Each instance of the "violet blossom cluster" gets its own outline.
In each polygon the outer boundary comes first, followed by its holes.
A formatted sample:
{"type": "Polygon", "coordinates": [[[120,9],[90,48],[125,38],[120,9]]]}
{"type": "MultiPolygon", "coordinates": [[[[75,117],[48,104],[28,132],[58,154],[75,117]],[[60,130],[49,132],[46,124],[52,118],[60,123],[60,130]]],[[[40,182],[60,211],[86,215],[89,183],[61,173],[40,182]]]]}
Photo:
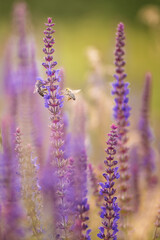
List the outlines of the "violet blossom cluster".
{"type": "MultiPolygon", "coordinates": [[[[44,46],[43,51],[46,55],[45,60],[45,62],[41,64],[43,65],[46,70],[47,78],[46,80],[38,79],[40,82],[42,89],[43,96],[45,101],[45,107],[49,109],[49,110],[53,116],[59,113],[60,109],[63,105],[63,95],[60,94],[59,89],[60,88],[58,83],[61,81],[59,73],[60,73],[60,70],[54,70],[53,68],[57,65],[57,61],[53,61],[53,57],[52,55],[54,52],[53,44],[55,43],[55,40],[52,35],[56,31],[51,28],[56,24],[53,23],[51,18],[48,18],[48,23],[45,24],[47,27],[45,31],[44,32],[45,36],[43,40],[44,42],[45,48],[44,46]],[[43,92],[44,89],[44,94],[43,92]]],[[[58,120],[57,118],[55,122],[59,121],[58,120]]]]}
{"type": "MultiPolygon", "coordinates": [[[[63,96],[60,91],[61,89],[61,77],[60,70],[54,70],[53,68],[56,66],[57,62],[53,60],[53,54],[54,52],[53,45],[55,41],[52,35],[55,31],[53,29],[54,24],[51,18],[48,18],[48,22],[46,24],[46,29],[44,32],[45,36],[43,40],[45,46],[42,51],[46,54],[45,58],[45,62],[42,64],[46,70],[46,74],[47,76],[46,80],[38,79],[37,85],[38,91],[44,99],[45,103],[45,107],[49,110],[50,114],[50,118],[51,124],[50,123],[51,135],[51,146],[49,160],[50,169],[52,169],[52,173],[49,174],[55,175],[50,179],[56,179],[55,186],[53,193],[54,204],[53,209],[56,210],[53,218],[56,218],[55,235],[56,239],[68,239],[72,232],[70,228],[72,219],[71,213],[72,199],[69,198],[70,192],[72,188],[69,186],[72,184],[69,178],[68,170],[68,166],[69,162],[66,158],[64,152],[65,139],[63,115],[62,107],[63,105],[63,96]]],[[[47,186],[46,182],[41,185],[47,186]]],[[[42,189],[44,193],[47,191],[42,189]]],[[[48,185],[50,186],[50,182],[48,185]]]]}
{"type": "MultiPolygon", "coordinates": [[[[124,55],[125,54],[124,49],[125,44],[124,25],[123,23],[119,23],[117,28],[116,39],[115,62],[116,69],[116,73],[114,76],[116,80],[113,84],[113,89],[112,94],[115,95],[115,100],[114,115],[118,129],[118,145],[117,149],[118,155],[120,178],[120,184],[119,192],[120,196],[119,201],[120,199],[121,214],[122,216],[126,216],[130,212],[130,208],[129,203],[130,203],[129,184],[130,175],[129,170],[129,160],[127,143],[128,139],[127,134],[128,130],[129,122],[130,111],[131,109],[128,103],[129,99],[128,97],[129,91],[128,86],[129,84],[124,81],[126,77],[124,66],[125,66],[124,55]]],[[[125,227],[127,223],[122,223],[123,227],[125,227]]]]}
{"type": "Polygon", "coordinates": [[[1,221],[0,219],[1,227],[0,236],[2,240],[8,239],[19,240],[23,239],[25,236],[25,228],[23,227],[24,221],[24,213],[22,205],[20,201],[20,181],[18,173],[18,163],[14,150],[14,144],[11,137],[9,133],[11,129],[10,130],[10,126],[11,128],[10,121],[5,120],[2,124],[2,130],[3,150],[3,154],[1,158],[1,164],[2,169],[1,173],[0,200],[0,207],[2,211],[1,214],[1,221]],[[1,195],[2,193],[2,197],[1,199],[1,195]]]}
{"type": "Polygon", "coordinates": [[[129,123],[128,119],[130,115],[130,107],[128,104],[129,99],[127,95],[129,94],[129,90],[128,87],[129,83],[127,83],[123,80],[128,76],[124,73],[125,60],[124,62],[124,55],[125,53],[123,49],[125,45],[125,41],[124,43],[125,38],[124,31],[124,26],[122,22],[118,25],[116,37],[116,42],[115,59],[116,73],[114,76],[116,80],[112,85],[113,85],[113,90],[111,94],[116,95],[115,100],[115,104],[116,104],[113,110],[114,110],[114,116],[117,121],[118,124],[118,129],[120,136],[121,139],[125,132],[125,127],[129,125],[129,123]]]}
{"type": "Polygon", "coordinates": [[[74,161],[73,168],[74,166],[74,173],[73,177],[74,181],[73,187],[74,185],[74,190],[75,198],[74,196],[75,216],[75,223],[73,228],[74,230],[74,238],[76,239],[80,237],[81,240],[89,240],[91,239],[90,235],[91,229],[88,228],[88,224],[87,222],[89,219],[89,205],[87,195],[88,191],[87,186],[87,154],[85,144],[85,111],[85,107],[84,102],[81,102],[76,104],[76,109],[74,121],[73,135],[72,144],[72,154],[74,161]]]}
{"type": "Polygon", "coordinates": [[[105,183],[100,183],[101,188],[100,190],[100,194],[103,195],[104,199],[104,204],[101,208],[102,210],[100,216],[103,220],[102,222],[103,226],[99,228],[100,231],[97,236],[101,239],[103,239],[112,240],[110,239],[116,240],[117,238],[118,226],[117,222],[119,218],[119,213],[120,209],[117,202],[117,197],[115,196],[116,190],[117,189],[113,186],[115,185],[115,180],[119,178],[120,176],[119,172],[118,171],[118,167],[116,166],[118,162],[114,159],[114,155],[116,154],[117,138],[118,138],[117,132],[117,128],[118,127],[113,124],[112,124],[110,133],[108,134],[109,138],[107,142],[108,147],[105,151],[108,155],[105,160],[104,163],[106,167],[106,173],[102,174],[105,179],[105,183]]]}
{"type": "Polygon", "coordinates": [[[151,145],[153,138],[153,136],[149,122],[149,114],[151,91],[152,77],[150,73],[147,73],[145,77],[144,89],[143,92],[142,99],[142,103],[140,115],[139,125],[138,127],[140,132],[141,142],[142,154],[141,152],[142,157],[141,164],[145,172],[145,178],[147,186],[152,187],[154,186],[157,181],[154,175],[155,166],[154,155],[154,151],[151,145]]]}
{"type": "Polygon", "coordinates": [[[25,207],[26,213],[28,215],[27,222],[28,227],[30,230],[30,234],[36,238],[37,239],[42,239],[43,230],[41,220],[42,222],[42,208],[43,208],[41,192],[41,187],[39,183],[39,177],[38,179],[39,169],[39,164],[37,164],[37,158],[32,157],[33,150],[31,146],[29,144],[25,146],[24,145],[21,132],[19,128],[16,129],[15,138],[15,150],[17,157],[18,163],[18,173],[20,177],[20,186],[21,184],[20,192],[21,200],[22,200],[25,207]]]}

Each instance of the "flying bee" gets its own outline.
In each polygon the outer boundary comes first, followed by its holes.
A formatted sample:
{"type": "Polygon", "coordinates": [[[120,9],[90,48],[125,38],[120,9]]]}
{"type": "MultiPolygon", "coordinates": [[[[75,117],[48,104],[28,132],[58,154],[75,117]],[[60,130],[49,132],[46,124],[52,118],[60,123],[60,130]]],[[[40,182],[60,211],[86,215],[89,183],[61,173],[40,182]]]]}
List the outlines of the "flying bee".
{"type": "Polygon", "coordinates": [[[76,90],[72,90],[68,88],[67,87],[64,91],[64,95],[68,97],[67,101],[68,99],[68,101],[72,99],[72,100],[76,100],[75,94],[79,93],[81,90],[80,89],[76,90]]]}
{"type": "Polygon", "coordinates": [[[45,94],[47,90],[46,88],[42,88],[43,85],[41,81],[39,80],[37,80],[35,84],[35,88],[33,93],[34,93],[38,92],[40,95],[40,96],[44,97],[45,94]]]}

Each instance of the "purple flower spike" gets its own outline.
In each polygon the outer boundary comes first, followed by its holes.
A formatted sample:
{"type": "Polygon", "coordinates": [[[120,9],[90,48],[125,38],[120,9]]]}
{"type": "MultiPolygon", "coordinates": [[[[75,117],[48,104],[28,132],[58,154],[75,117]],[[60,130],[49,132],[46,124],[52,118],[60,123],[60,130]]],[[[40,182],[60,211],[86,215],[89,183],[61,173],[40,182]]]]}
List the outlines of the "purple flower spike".
{"type": "Polygon", "coordinates": [[[56,31],[52,28],[54,25],[54,23],[52,23],[52,19],[50,18],[48,18],[48,22],[44,25],[48,26],[44,32],[45,36],[43,40],[44,44],[44,46],[43,51],[46,56],[45,57],[45,62],[41,64],[43,65],[43,66],[46,70],[47,79],[44,81],[45,80],[41,80],[42,88],[44,91],[44,97],[43,95],[45,102],[45,107],[49,109],[49,110],[52,114],[56,114],[60,111],[59,108],[62,108],[63,104],[63,95],[60,94],[59,87],[58,83],[61,81],[60,70],[56,70],[52,69],[57,65],[57,61],[53,61],[53,56],[52,56],[55,50],[54,50],[53,46],[55,42],[55,40],[52,35],[56,31]]]}
{"type": "Polygon", "coordinates": [[[118,25],[116,37],[116,42],[115,59],[116,73],[114,76],[116,80],[117,81],[113,83],[113,89],[112,94],[116,95],[115,101],[116,105],[114,109],[115,114],[114,112],[115,119],[122,122],[123,120],[123,125],[127,126],[128,125],[129,125],[128,119],[129,117],[129,113],[131,109],[128,105],[128,100],[127,95],[129,94],[128,83],[125,83],[124,80],[125,79],[127,75],[123,72],[125,71],[124,68],[125,64],[124,57],[125,52],[124,52],[123,48],[125,45],[124,38],[125,40],[124,31],[124,27],[123,23],[121,23],[118,25]]]}
{"type": "Polygon", "coordinates": [[[156,184],[158,179],[157,178],[154,174],[155,166],[154,151],[151,145],[153,139],[153,135],[150,127],[149,120],[150,100],[151,91],[152,77],[150,73],[147,73],[145,77],[144,89],[143,91],[142,102],[140,118],[139,125],[139,129],[141,137],[142,160],[143,169],[145,170],[145,174],[146,182],[147,186],[151,187],[151,188],[156,184]]]}
{"type": "Polygon", "coordinates": [[[46,70],[46,74],[47,76],[46,80],[41,80],[43,79],[37,80],[41,82],[42,90],[44,90],[44,95],[43,97],[45,102],[45,106],[50,112],[50,118],[51,122],[50,129],[51,127],[51,132],[52,154],[53,160],[51,160],[53,165],[59,165],[59,161],[63,161],[63,153],[62,149],[63,149],[64,140],[62,139],[64,127],[62,116],[62,111],[61,109],[63,105],[63,95],[61,95],[60,90],[59,83],[61,80],[61,75],[60,70],[55,70],[53,69],[57,63],[57,62],[53,61],[53,56],[52,56],[54,51],[53,46],[55,42],[53,36],[52,36],[55,31],[53,29],[54,23],[52,22],[52,18],[48,17],[48,21],[45,25],[47,26],[45,31],[44,32],[45,36],[43,40],[44,42],[44,46],[43,51],[46,55],[45,59],[46,61],[42,64],[46,70]]]}
{"type": "Polygon", "coordinates": [[[118,137],[117,132],[117,128],[118,127],[113,124],[112,124],[110,133],[108,134],[109,138],[107,142],[108,147],[106,151],[108,155],[106,158],[106,161],[104,161],[106,168],[106,173],[102,175],[104,176],[106,182],[104,184],[100,183],[101,188],[100,191],[104,198],[104,204],[101,208],[102,210],[100,214],[100,217],[104,220],[102,221],[103,227],[99,228],[100,232],[96,235],[101,239],[105,239],[109,240],[113,239],[117,239],[118,226],[117,222],[120,217],[119,218],[119,213],[120,209],[116,201],[117,199],[115,196],[116,189],[114,188],[115,180],[119,178],[118,167],[116,167],[118,161],[114,161],[114,156],[116,153],[117,139],[118,137]]]}
{"type": "Polygon", "coordinates": [[[20,200],[20,181],[18,173],[18,162],[14,152],[14,148],[15,146],[13,142],[12,141],[10,131],[11,133],[10,124],[10,120],[5,119],[2,123],[2,134],[3,150],[3,154],[1,159],[1,170],[2,176],[1,174],[0,195],[0,199],[1,207],[3,211],[1,218],[1,219],[3,223],[1,226],[0,236],[2,232],[3,233],[3,237],[1,238],[2,240],[7,239],[18,240],[25,239],[25,234],[23,225],[24,223],[24,215],[25,217],[20,200]],[[3,198],[1,200],[1,193],[3,198]]]}
{"type": "Polygon", "coordinates": [[[128,97],[129,91],[128,86],[129,84],[124,81],[126,77],[124,66],[125,66],[124,56],[125,54],[124,48],[125,44],[124,25],[125,24],[121,23],[118,26],[116,36],[116,43],[115,58],[116,74],[114,75],[115,81],[112,86],[113,86],[112,94],[115,95],[115,106],[113,109],[114,113],[114,117],[118,128],[118,143],[117,148],[119,164],[120,180],[120,187],[119,191],[120,199],[121,215],[124,217],[120,220],[125,222],[122,223],[123,228],[126,224],[125,221],[127,216],[131,210],[129,205],[130,203],[129,184],[130,174],[128,170],[128,163],[129,159],[128,152],[128,147],[126,146],[128,139],[127,135],[129,123],[130,110],[132,110],[128,104],[128,97]]]}
{"type": "Polygon", "coordinates": [[[75,197],[74,201],[75,205],[75,219],[73,228],[74,230],[74,239],[88,240],[90,239],[89,232],[90,234],[90,229],[88,229],[88,226],[86,222],[89,220],[88,214],[89,212],[89,206],[87,196],[87,157],[85,143],[85,104],[81,99],[81,102],[77,103],[75,115],[73,133],[74,133],[72,141],[72,154],[74,161],[74,176],[73,174],[74,181],[74,185],[75,197]]]}
{"type": "MultiPolygon", "coordinates": [[[[65,147],[65,134],[64,130],[63,109],[62,111],[63,103],[63,96],[61,93],[61,88],[62,74],[60,70],[54,70],[55,65],[56,67],[57,62],[53,60],[53,56],[54,50],[53,46],[55,42],[53,35],[54,31],[53,28],[54,24],[51,18],[48,18],[48,22],[46,24],[46,29],[44,32],[45,36],[43,40],[44,42],[44,46],[43,51],[45,55],[45,62],[42,64],[45,69],[47,75],[45,80],[40,80],[40,85],[43,92],[43,96],[45,103],[45,107],[50,111],[50,117],[51,141],[50,156],[47,165],[47,169],[54,170],[50,172],[52,177],[53,171],[56,181],[53,180],[54,188],[50,188],[53,193],[54,198],[51,198],[53,209],[51,209],[53,221],[53,223],[56,218],[56,223],[54,235],[54,239],[69,239],[71,234],[70,228],[71,224],[71,216],[73,211],[72,206],[72,195],[73,189],[69,169],[72,173],[72,164],[67,168],[68,164],[69,164],[64,153],[65,147]]],[[[47,189],[43,189],[43,192],[47,191],[47,189]]],[[[44,188],[48,185],[45,183],[44,188]]],[[[49,185],[50,187],[50,182],[48,178],[49,185]]]]}

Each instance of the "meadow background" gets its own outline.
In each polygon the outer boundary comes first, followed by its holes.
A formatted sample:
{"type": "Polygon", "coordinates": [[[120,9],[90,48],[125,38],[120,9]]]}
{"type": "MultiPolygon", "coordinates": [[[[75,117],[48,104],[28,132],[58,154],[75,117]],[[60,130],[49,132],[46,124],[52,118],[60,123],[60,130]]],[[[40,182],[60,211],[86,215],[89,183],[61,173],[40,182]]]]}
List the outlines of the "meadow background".
{"type": "MultiPolygon", "coordinates": [[[[120,21],[125,24],[126,43],[126,54],[125,58],[126,62],[126,66],[127,80],[130,84],[130,106],[132,107],[130,133],[130,145],[137,141],[137,134],[136,130],[139,119],[139,115],[141,108],[141,100],[145,74],[147,72],[151,72],[152,76],[152,94],[150,108],[150,124],[153,131],[154,139],[154,146],[156,149],[156,156],[159,156],[160,144],[160,130],[159,126],[160,118],[160,93],[160,82],[159,78],[160,74],[160,1],[132,0],[115,0],[111,1],[107,0],[92,1],[88,0],[53,0],[44,0],[31,0],[26,2],[28,6],[29,14],[29,18],[28,31],[34,35],[36,46],[36,55],[38,70],[38,76],[42,76],[44,72],[41,65],[43,61],[44,55],[42,51],[43,45],[43,35],[44,23],[49,15],[56,24],[55,26],[56,32],[54,36],[56,40],[55,49],[55,59],[58,63],[58,68],[63,67],[65,74],[65,86],[74,89],[81,89],[81,93],[87,101],[88,105],[87,119],[88,120],[88,144],[89,160],[97,165],[103,164],[106,135],[110,125],[113,120],[112,115],[113,98],[110,94],[114,71],[114,57],[115,33],[117,25],[120,21]],[[96,70],[96,66],[99,66],[98,75],[102,82],[102,89],[95,88],[97,83],[93,86],[93,76],[96,70]]],[[[3,93],[3,69],[5,50],[10,36],[14,29],[12,22],[12,11],[13,5],[16,1],[9,0],[5,1],[1,0],[0,5],[0,105],[1,119],[5,111],[5,99],[3,93]]],[[[143,225],[144,219],[142,215],[148,203],[146,201],[139,214],[140,221],[138,225],[143,225]]],[[[43,100],[41,100],[43,117],[47,123],[48,113],[43,108],[43,100]]],[[[66,108],[71,112],[73,103],[66,103],[66,108]]],[[[154,196],[157,202],[159,195],[158,190],[154,196]]],[[[143,235],[143,231],[139,235],[139,240],[143,235]]],[[[90,226],[94,229],[94,223],[90,226]]],[[[136,227],[136,222],[135,217],[134,222],[136,227]]],[[[97,230],[93,231],[93,235],[97,230]]]]}

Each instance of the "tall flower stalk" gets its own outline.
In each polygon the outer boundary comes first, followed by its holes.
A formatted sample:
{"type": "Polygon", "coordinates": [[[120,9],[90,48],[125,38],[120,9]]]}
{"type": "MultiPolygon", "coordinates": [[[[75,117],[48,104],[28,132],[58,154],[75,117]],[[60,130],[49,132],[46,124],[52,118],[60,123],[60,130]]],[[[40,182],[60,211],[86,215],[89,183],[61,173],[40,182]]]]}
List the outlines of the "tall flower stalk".
{"type": "Polygon", "coordinates": [[[116,188],[114,187],[115,183],[115,180],[119,178],[120,176],[118,172],[118,167],[115,166],[119,163],[115,160],[114,161],[114,156],[116,153],[117,139],[118,137],[117,132],[117,128],[118,127],[113,124],[112,124],[110,133],[108,134],[109,138],[107,142],[108,147],[105,151],[108,155],[105,160],[104,163],[106,167],[106,172],[102,175],[105,179],[105,183],[100,183],[101,188],[100,190],[100,194],[103,195],[104,199],[104,205],[100,208],[102,209],[100,217],[103,219],[102,224],[103,226],[99,228],[100,231],[97,236],[101,239],[108,240],[116,240],[117,238],[118,226],[117,222],[119,218],[119,214],[120,208],[118,207],[117,198],[115,195],[116,191],[116,188]]]}
{"type": "Polygon", "coordinates": [[[154,159],[154,152],[151,146],[151,142],[153,137],[152,134],[149,122],[150,99],[151,91],[152,78],[150,73],[147,73],[145,77],[144,90],[143,89],[142,103],[140,116],[139,127],[141,138],[142,157],[142,161],[141,163],[145,171],[145,175],[146,185],[151,188],[152,186],[153,188],[154,180],[154,170],[155,166],[154,159]]]}
{"type": "MultiPolygon", "coordinates": [[[[29,108],[29,114],[31,117],[31,139],[35,148],[35,153],[38,158],[38,161],[40,165],[40,168],[42,168],[44,163],[44,150],[43,137],[44,133],[43,130],[44,130],[42,126],[43,126],[41,113],[41,109],[37,106],[39,106],[39,102],[37,98],[38,97],[33,94],[34,85],[31,90],[29,101],[29,106],[33,106],[29,108]],[[38,130],[41,129],[41,131],[38,130]]],[[[31,62],[30,77],[32,81],[32,84],[35,85],[37,74],[36,55],[35,48],[35,44],[36,43],[32,42],[31,55],[31,62]]]]}
{"type": "Polygon", "coordinates": [[[43,236],[42,221],[42,207],[43,209],[42,201],[41,188],[39,184],[38,175],[39,166],[38,165],[36,161],[37,159],[32,157],[32,150],[30,145],[29,145],[25,147],[22,145],[22,140],[21,136],[22,136],[21,132],[19,128],[16,129],[15,137],[16,141],[15,142],[15,149],[19,163],[19,170],[21,186],[21,198],[24,204],[28,218],[28,224],[31,231],[33,237],[38,240],[41,240],[43,236]]]}
{"type": "Polygon", "coordinates": [[[24,226],[23,228],[24,220],[24,212],[23,212],[19,197],[19,192],[20,186],[19,177],[17,173],[18,169],[18,162],[14,153],[14,145],[11,138],[11,127],[10,122],[9,120],[9,125],[7,119],[4,120],[6,121],[2,123],[2,130],[3,150],[3,154],[1,160],[2,173],[1,178],[0,195],[1,217],[1,227],[0,225],[1,231],[1,239],[4,240],[8,239],[17,240],[24,239],[25,237],[24,226]],[[1,196],[2,194],[2,198],[1,200],[1,196]]]}
{"type": "Polygon", "coordinates": [[[54,50],[53,46],[56,40],[52,37],[55,30],[53,30],[54,23],[53,23],[51,18],[48,18],[48,22],[46,24],[46,29],[44,32],[45,36],[43,40],[45,47],[42,49],[45,55],[45,62],[42,64],[46,70],[46,76],[47,74],[46,80],[38,79],[38,83],[41,89],[41,94],[45,101],[45,107],[49,109],[50,115],[50,119],[51,125],[50,123],[51,135],[51,149],[50,164],[53,169],[54,166],[55,175],[57,179],[56,186],[56,200],[57,198],[56,207],[56,219],[57,223],[56,224],[55,231],[56,239],[62,239],[62,238],[67,240],[69,236],[69,227],[68,208],[69,206],[67,200],[67,187],[68,183],[66,178],[67,166],[67,159],[65,159],[64,154],[63,148],[64,142],[64,126],[62,114],[63,96],[60,92],[60,83],[61,79],[60,70],[56,70],[52,69],[57,65],[57,61],[53,61],[53,56],[54,50]]]}
{"type": "MultiPolygon", "coordinates": [[[[25,2],[20,2],[22,3],[17,3],[14,5],[13,14],[13,26],[14,34],[16,34],[17,38],[15,36],[16,50],[16,57],[18,61],[15,74],[13,81],[14,86],[13,87],[14,89],[17,102],[16,103],[16,107],[17,108],[13,107],[15,109],[16,113],[16,122],[17,124],[17,121],[19,126],[23,126],[23,131],[25,134],[25,138],[28,134],[29,126],[29,115],[28,111],[29,107],[28,105],[29,97],[29,90],[31,90],[31,86],[29,81],[31,80],[29,73],[29,51],[27,39],[27,6],[25,2]]],[[[15,133],[16,129],[14,129],[15,133]]]]}
{"type": "Polygon", "coordinates": [[[72,153],[74,161],[74,187],[75,197],[74,202],[75,214],[74,235],[74,239],[85,240],[90,240],[90,234],[91,230],[88,227],[87,221],[89,220],[88,214],[89,212],[89,205],[87,195],[88,190],[87,189],[87,156],[85,144],[85,113],[84,102],[77,102],[76,107],[74,122],[73,136],[72,153]]]}
{"type": "Polygon", "coordinates": [[[30,40],[28,36],[30,34],[27,30],[27,25],[29,20],[28,15],[28,11],[26,3],[22,1],[14,4],[13,13],[13,20],[12,18],[13,25],[12,36],[9,42],[6,56],[4,80],[5,92],[9,101],[8,102],[8,113],[12,119],[12,133],[16,132],[16,125],[20,126],[24,134],[26,142],[31,142],[33,141],[37,151],[37,145],[40,145],[42,141],[39,136],[39,141],[34,141],[37,136],[38,139],[38,135],[36,131],[32,131],[39,125],[40,118],[36,117],[39,110],[37,100],[33,93],[33,89],[35,84],[36,78],[36,70],[35,57],[33,43],[32,44],[32,49],[30,49],[30,40]],[[32,140],[31,134],[35,137],[32,140]]]}
{"type": "Polygon", "coordinates": [[[112,92],[115,96],[115,100],[114,115],[115,119],[117,123],[118,131],[118,145],[117,149],[118,153],[118,157],[120,177],[119,192],[119,197],[121,212],[120,211],[121,217],[121,222],[123,230],[127,230],[127,217],[130,211],[130,202],[131,198],[129,192],[129,181],[130,177],[129,168],[129,160],[127,143],[128,139],[127,135],[129,123],[128,119],[130,115],[130,107],[128,104],[128,97],[129,91],[128,86],[129,84],[124,81],[126,77],[124,66],[125,66],[124,55],[125,54],[124,49],[125,44],[124,25],[123,23],[119,23],[117,28],[116,39],[115,62],[116,69],[116,73],[114,76],[116,80],[113,84],[113,90],[112,92]]]}

